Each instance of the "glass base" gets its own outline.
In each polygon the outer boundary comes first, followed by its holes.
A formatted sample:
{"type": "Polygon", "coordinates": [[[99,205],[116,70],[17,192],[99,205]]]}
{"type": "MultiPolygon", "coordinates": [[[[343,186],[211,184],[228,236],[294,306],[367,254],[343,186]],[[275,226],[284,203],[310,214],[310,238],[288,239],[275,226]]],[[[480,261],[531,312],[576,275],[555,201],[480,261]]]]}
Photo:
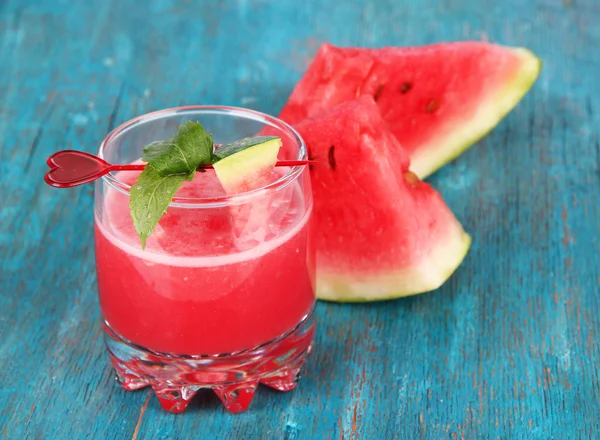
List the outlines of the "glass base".
{"type": "Polygon", "coordinates": [[[311,348],[315,325],[312,311],[295,329],[277,339],[256,348],[232,354],[209,356],[182,356],[153,352],[126,341],[104,323],[105,340],[116,375],[117,380],[125,390],[134,391],[151,385],[164,410],[174,413],[183,412],[199,389],[211,389],[220,399],[229,411],[235,413],[247,410],[260,383],[280,391],[289,391],[295,388],[300,376],[300,371],[311,348]]]}

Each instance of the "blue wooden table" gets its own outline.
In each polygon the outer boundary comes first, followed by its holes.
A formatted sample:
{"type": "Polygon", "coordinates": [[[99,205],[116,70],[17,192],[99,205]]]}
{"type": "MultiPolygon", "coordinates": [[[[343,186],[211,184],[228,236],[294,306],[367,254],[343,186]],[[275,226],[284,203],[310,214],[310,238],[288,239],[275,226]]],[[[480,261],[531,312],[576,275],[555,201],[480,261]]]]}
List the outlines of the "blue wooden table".
{"type": "Polygon", "coordinates": [[[302,1],[87,0],[0,0],[0,438],[31,439],[414,439],[557,439],[600,438],[600,133],[600,54],[600,3],[596,0],[456,0],[302,1]],[[92,229],[92,186],[60,191],[42,184],[46,156],[59,149],[70,148],[95,152],[104,135],[117,124],[148,111],[185,104],[223,104],[245,106],[276,114],[321,42],[356,46],[413,45],[459,39],[487,40],[532,48],[544,61],[543,73],[530,93],[499,127],[473,148],[428,180],[440,191],[474,239],[470,254],[452,279],[435,293],[384,303],[360,305],[318,304],[316,345],[299,388],[288,395],[261,389],[248,413],[231,415],[209,394],[200,396],[183,415],[165,414],[149,391],[125,392],[114,382],[102,341],[96,290],[92,229]]]}

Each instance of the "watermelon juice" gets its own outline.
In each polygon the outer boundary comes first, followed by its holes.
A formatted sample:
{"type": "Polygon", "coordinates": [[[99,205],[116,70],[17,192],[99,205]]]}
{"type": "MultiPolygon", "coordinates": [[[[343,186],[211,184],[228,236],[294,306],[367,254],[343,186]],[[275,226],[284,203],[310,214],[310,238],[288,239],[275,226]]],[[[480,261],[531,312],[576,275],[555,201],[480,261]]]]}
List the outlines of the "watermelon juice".
{"type": "MultiPolygon", "coordinates": [[[[107,175],[95,182],[95,234],[98,289],[107,349],[119,383],[126,391],[151,386],[164,409],[173,412],[182,412],[199,389],[208,388],[214,391],[230,412],[247,410],[259,383],[285,392],[293,389],[311,346],[314,332],[315,276],[315,249],[312,243],[312,196],[307,166],[263,169],[259,186],[226,194],[214,170],[197,171],[193,180],[184,182],[142,249],[130,215],[129,193],[140,172],[126,171],[107,175]]],[[[306,149],[302,140],[293,129],[275,118],[250,110],[212,106],[197,106],[160,111],[129,121],[109,134],[100,148],[99,156],[111,163],[134,163],[139,160],[143,147],[157,140],[168,139],[186,121],[199,121],[218,145],[263,132],[281,138],[278,159],[307,159],[306,149]]]]}
{"type": "MultiPolygon", "coordinates": [[[[311,211],[306,209],[298,187],[290,187],[285,196],[288,200],[275,199],[267,209],[265,231],[256,231],[240,238],[236,235],[229,208],[209,208],[207,213],[183,207],[170,207],[142,252],[129,213],[129,196],[113,190],[106,196],[102,217],[96,217],[96,258],[101,309],[107,325],[125,339],[138,345],[158,352],[193,355],[230,353],[254,347],[272,340],[292,329],[308,315],[314,303],[314,260],[308,252],[308,219],[311,211]]],[[[203,194],[221,195],[218,181],[213,170],[196,174],[194,182],[186,182],[177,197],[199,197],[203,194]]],[[[120,181],[133,185],[138,172],[121,172],[120,181]]]]}

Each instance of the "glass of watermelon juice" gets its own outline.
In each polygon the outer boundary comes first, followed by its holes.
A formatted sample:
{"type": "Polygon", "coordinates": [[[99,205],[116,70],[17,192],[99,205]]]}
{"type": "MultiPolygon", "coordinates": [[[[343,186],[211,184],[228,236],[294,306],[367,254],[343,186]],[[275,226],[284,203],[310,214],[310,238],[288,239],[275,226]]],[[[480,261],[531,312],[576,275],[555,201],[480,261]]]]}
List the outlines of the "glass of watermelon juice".
{"type": "MultiPolygon", "coordinates": [[[[227,196],[212,169],[197,173],[193,181],[184,183],[142,250],[129,213],[129,190],[140,172],[123,171],[100,178],[95,185],[95,243],[99,296],[107,348],[119,382],[126,391],[151,386],[165,410],[182,412],[199,389],[212,389],[231,412],[247,410],[259,383],[285,392],[294,388],[312,342],[314,330],[313,311],[315,300],[315,259],[310,220],[313,204],[307,167],[275,167],[267,185],[227,196]]],[[[170,138],[185,121],[199,121],[211,135],[217,145],[260,133],[278,136],[283,140],[278,159],[306,159],[306,148],[298,134],[284,122],[264,114],[244,109],[210,106],[198,106],[165,110],[149,114],[127,122],[109,134],[100,147],[99,156],[111,163],[134,163],[140,160],[143,147],[154,141],[170,138]]]]}

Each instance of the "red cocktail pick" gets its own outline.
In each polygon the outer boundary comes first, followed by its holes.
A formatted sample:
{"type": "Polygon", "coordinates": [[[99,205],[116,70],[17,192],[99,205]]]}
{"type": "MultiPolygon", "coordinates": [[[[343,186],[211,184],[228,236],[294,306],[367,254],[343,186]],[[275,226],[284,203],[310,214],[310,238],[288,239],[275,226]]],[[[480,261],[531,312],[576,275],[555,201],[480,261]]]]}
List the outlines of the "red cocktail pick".
{"type": "MultiPolygon", "coordinates": [[[[73,150],[63,150],[53,154],[47,159],[47,163],[50,169],[45,176],[46,183],[53,187],[62,188],[68,188],[91,182],[99,178],[112,171],[128,171],[143,170],[147,164],[131,165],[114,165],[107,162],[99,157],[85,152],[73,150]]],[[[275,166],[297,166],[310,164],[312,161],[304,160],[282,160],[277,162],[275,166]]],[[[212,168],[212,165],[205,165],[200,168],[207,169],[212,168]]]]}

